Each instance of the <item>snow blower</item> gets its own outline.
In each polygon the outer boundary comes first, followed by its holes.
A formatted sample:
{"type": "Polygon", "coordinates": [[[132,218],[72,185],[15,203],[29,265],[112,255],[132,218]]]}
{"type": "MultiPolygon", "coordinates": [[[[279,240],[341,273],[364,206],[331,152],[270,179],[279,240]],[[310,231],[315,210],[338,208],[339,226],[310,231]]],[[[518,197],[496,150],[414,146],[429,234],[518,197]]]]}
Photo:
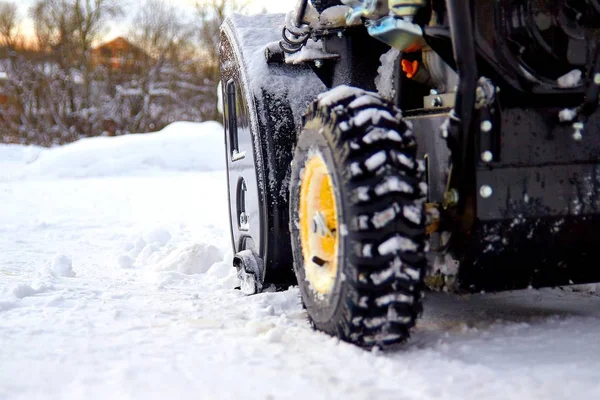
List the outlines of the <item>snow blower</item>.
{"type": "Polygon", "coordinates": [[[286,15],[231,16],[221,28],[221,74],[232,241],[236,255],[235,264],[248,295],[267,287],[297,285],[313,327],[363,347],[394,345],[407,339],[421,310],[422,292],[429,289],[465,292],[494,291],[586,283],[600,280],[595,249],[600,248],[600,235],[596,234],[600,212],[600,138],[599,94],[600,90],[600,0],[312,0],[302,0],[286,15]]]}

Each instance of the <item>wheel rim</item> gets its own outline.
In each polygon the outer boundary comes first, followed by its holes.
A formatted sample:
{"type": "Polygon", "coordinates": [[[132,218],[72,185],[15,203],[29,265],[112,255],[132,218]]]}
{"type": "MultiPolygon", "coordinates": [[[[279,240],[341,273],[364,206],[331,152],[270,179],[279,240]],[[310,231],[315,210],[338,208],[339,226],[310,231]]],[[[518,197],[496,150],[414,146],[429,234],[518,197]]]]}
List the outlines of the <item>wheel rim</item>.
{"type": "Polygon", "coordinates": [[[330,293],[335,283],[338,267],[338,222],[336,198],[330,173],[321,155],[313,155],[306,163],[300,191],[300,202],[299,219],[302,250],[304,261],[304,266],[306,278],[316,292],[322,294],[330,293]]]}

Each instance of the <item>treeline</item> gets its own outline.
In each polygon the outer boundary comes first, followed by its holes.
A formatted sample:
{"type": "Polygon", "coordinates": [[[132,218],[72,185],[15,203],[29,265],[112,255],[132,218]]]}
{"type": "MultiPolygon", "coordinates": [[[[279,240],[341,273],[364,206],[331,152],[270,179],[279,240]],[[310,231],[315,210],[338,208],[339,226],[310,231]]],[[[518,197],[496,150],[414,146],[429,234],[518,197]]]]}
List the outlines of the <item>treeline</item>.
{"type": "Polygon", "coordinates": [[[16,2],[0,1],[0,140],[5,143],[20,143],[44,145],[61,144],[89,136],[122,134],[155,131],[174,121],[185,120],[201,121],[219,118],[216,105],[216,89],[219,77],[218,64],[218,28],[225,15],[237,7],[231,0],[215,0],[198,4],[195,16],[183,15],[180,9],[159,0],[149,0],[138,6],[129,31],[122,40],[112,46],[100,47],[111,23],[117,22],[132,11],[123,6],[121,0],[37,0],[28,11],[33,24],[34,35],[24,36],[20,29],[22,20],[16,2]]]}

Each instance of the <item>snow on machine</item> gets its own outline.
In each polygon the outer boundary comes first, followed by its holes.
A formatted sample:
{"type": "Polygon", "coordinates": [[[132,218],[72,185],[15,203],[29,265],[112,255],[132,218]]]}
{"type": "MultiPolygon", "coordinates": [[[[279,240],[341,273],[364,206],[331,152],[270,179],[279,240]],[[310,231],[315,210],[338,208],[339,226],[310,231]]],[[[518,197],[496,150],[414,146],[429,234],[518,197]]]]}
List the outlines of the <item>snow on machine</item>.
{"type": "Polygon", "coordinates": [[[600,248],[600,112],[598,106],[600,87],[600,0],[312,0],[301,0],[288,15],[232,16],[221,28],[221,71],[232,240],[236,255],[234,261],[245,293],[253,294],[273,285],[283,288],[296,283],[313,327],[364,347],[392,345],[406,340],[421,310],[422,290],[494,291],[600,281],[596,250],[600,248]]]}

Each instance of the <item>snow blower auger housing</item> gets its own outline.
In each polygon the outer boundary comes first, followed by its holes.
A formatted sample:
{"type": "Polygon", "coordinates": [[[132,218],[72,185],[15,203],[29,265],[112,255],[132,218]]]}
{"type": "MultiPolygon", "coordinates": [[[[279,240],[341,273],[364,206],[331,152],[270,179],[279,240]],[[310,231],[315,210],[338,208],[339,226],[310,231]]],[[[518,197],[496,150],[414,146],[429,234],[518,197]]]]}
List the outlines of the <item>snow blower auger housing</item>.
{"type": "Polygon", "coordinates": [[[299,0],[296,9],[285,15],[232,16],[224,23],[221,35],[221,64],[232,239],[237,256],[235,263],[250,295],[271,284],[284,286],[297,283],[311,322],[316,328],[362,346],[388,346],[405,340],[421,311],[422,288],[462,291],[493,291],[600,281],[595,250],[600,248],[600,118],[598,107],[600,88],[600,0],[470,0],[299,0]]]}

